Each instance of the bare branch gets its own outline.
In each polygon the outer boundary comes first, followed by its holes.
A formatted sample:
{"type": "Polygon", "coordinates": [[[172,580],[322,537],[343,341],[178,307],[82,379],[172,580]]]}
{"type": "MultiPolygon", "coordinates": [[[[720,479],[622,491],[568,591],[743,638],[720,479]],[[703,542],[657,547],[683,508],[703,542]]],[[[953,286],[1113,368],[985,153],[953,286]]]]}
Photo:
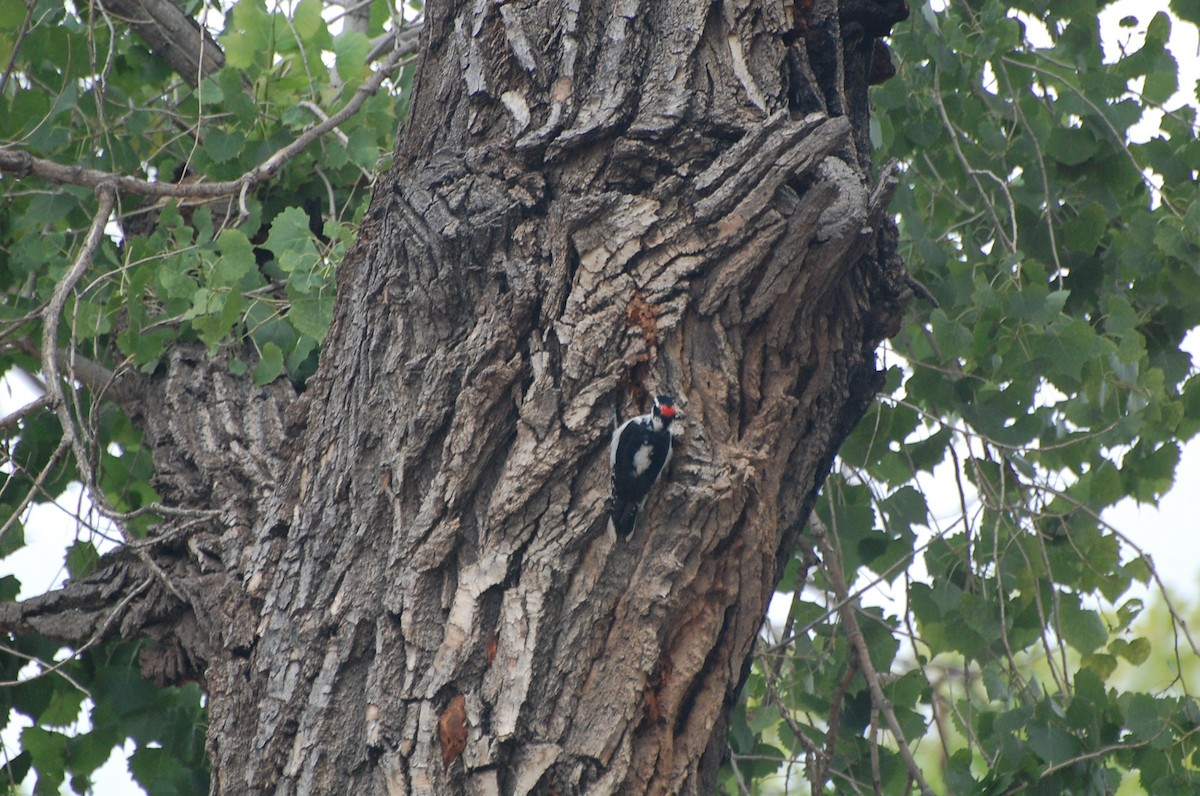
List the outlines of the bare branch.
{"type": "Polygon", "coordinates": [[[393,50],[412,53],[417,51],[419,44],[419,38],[424,22],[417,22],[404,28],[398,32],[393,29],[384,34],[374,41],[367,58],[368,63],[372,62],[387,52],[393,50]]]}
{"type": "MultiPolygon", "coordinates": [[[[54,354],[56,366],[71,378],[85,385],[99,396],[105,397],[126,408],[133,406],[141,397],[131,380],[128,373],[118,373],[93,360],[67,349],[57,348],[54,354]]],[[[31,357],[41,359],[44,351],[29,340],[16,340],[12,345],[31,357]]],[[[0,422],[0,428],[5,426],[0,422]]]]}
{"type": "Polygon", "coordinates": [[[43,313],[43,331],[41,353],[42,365],[46,380],[47,395],[51,398],[60,421],[65,439],[69,440],[85,483],[90,485],[96,482],[83,441],[77,436],[75,423],[70,413],[63,388],[56,343],[58,326],[69,295],[88,268],[103,237],[104,230],[116,204],[117,188],[109,181],[98,186],[97,191],[100,201],[82,248],[73,265],[56,286],[51,299],[43,313]]]}
{"type": "Polygon", "coordinates": [[[17,425],[23,418],[44,408],[51,404],[51,399],[49,395],[44,395],[28,403],[11,413],[0,419],[0,431],[8,431],[17,425]]]}
{"type": "MultiPolygon", "coordinates": [[[[30,679],[57,673],[78,689],[86,693],[86,690],[63,670],[66,665],[77,658],[81,653],[105,638],[115,623],[134,599],[143,594],[152,583],[151,578],[146,578],[142,583],[127,594],[112,610],[86,641],[62,661],[49,665],[38,659],[24,654],[6,646],[0,645],[0,650],[41,664],[45,668],[30,679]]],[[[27,680],[0,681],[0,687],[11,687],[27,680]]]]}
{"type": "Polygon", "coordinates": [[[829,580],[839,604],[839,617],[846,627],[846,636],[869,687],[873,706],[883,714],[896,742],[900,756],[904,761],[910,775],[917,783],[923,796],[933,796],[933,791],[928,784],[914,758],[890,702],[883,692],[879,676],[870,658],[862,632],[858,625],[855,614],[857,603],[849,598],[847,585],[840,564],[840,559],[829,544],[824,525],[817,515],[813,514],[809,520],[813,538],[821,554],[829,580]]]}
{"type": "Polygon", "coordinates": [[[102,557],[99,567],[91,574],[79,580],[69,581],[60,588],[17,602],[0,602],[0,630],[17,634],[35,633],[70,644],[86,645],[107,640],[115,635],[131,638],[140,633],[146,624],[163,615],[165,591],[154,585],[156,577],[144,569],[144,564],[122,548],[102,557]]]}
{"type": "Polygon", "coordinates": [[[26,6],[26,15],[20,27],[8,61],[5,68],[3,75],[0,75],[0,88],[6,87],[10,79],[22,44],[24,40],[30,32],[30,24],[35,10],[36,4],[31,3],[26,6]]]}
{"type": "Polygon", "coordinates": [[[12,511],[9,517],[0,527],[0,539],[4,538],[7,534],[19,521],[28,507],[42,490],[49,475],[57,465],[69,446],[68,442],[63,438],[35,479],[33,484],[12,511]]]}

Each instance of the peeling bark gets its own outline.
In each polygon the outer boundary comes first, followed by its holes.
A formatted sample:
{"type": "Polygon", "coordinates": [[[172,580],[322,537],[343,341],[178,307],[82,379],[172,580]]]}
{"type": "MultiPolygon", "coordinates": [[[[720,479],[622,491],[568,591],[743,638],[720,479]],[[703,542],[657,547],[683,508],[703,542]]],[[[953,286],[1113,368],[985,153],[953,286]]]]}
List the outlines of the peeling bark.
{"type": "Polygon", "coordinates": [[[298,399],[284,385],[258,389],[184,350],[152,381],[143,419],[165,498],[221,514],[183,532],[185,517],[167,522],[152,556],[179,594],[129,553],[79,588],[127,590],[149,580],[138,600],[159,612],[140,624],[174,643],[177,676],[203,671],[209,693],[213,788],[219,793],[711,793],[723,753],[727,723],[768,601],[838,448],[881,385],[874,350],[898,325],[907,292],[887,208],[895,178],[870,172],[865,95],[876,39],[907,12],[903,3],[640,0],[431,4],[423,33],[423,57],[406,130],[339,276],[339,303],[318,372],[298,399]],[[685,413],[674,460],[628,540],[606,531],[607,445],[614,415],[642,411],[654,391],[677,395],[685,413]]]}

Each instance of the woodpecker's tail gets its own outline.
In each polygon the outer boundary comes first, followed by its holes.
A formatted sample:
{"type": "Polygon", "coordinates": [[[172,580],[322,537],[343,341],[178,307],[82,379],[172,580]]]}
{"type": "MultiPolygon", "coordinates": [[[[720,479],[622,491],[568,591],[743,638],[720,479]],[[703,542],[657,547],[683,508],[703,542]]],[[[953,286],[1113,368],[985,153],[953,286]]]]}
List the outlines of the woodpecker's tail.
{"type": "Polygon", "coordinates": [[[627,502],[614,497],[610,517],[615,530],[621,537],[627,537],[632,533],[641,505],[641,503],[627,502]]]}

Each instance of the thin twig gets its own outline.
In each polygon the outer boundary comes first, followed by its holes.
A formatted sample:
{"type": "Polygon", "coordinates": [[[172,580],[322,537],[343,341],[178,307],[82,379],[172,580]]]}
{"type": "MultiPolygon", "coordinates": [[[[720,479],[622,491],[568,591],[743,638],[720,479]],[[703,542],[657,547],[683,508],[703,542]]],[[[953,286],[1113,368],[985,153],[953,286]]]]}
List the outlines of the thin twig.
{"type": "Polygon", "coordinates": [[[17,58],[24,40],[30,32],[30,25],[37,3],[26,3],[27,12],[18,32],[16,40],[13,44],[11,54],[3,74],[0,78],[0,89],[6,88],[12,75],[17,58]]]}
{"type": "Polygon", "coordinates": [[[103,237],[105,228],[116,204],[117,188],[111,181],[97,185],[99,205],[82,247],[73,265],[56,286],[49,303],[43,313],[43,324],[41,357],[47,392],[58,415],[64,437],[70,441],[84,484],[92,485],[97,482],[83,441],[79,439],[63,388],[56,347],[58,327],[69,296],[80,279],[89,267],[103,237]]]}
{"type": "Polygon", "coordinates": [[[873,707],[870,714],[869,733],[869,748],[873,790],[876,796],[882,796],[882,779],[877,738],[878,738],[878,726],[879,710],[873,707]]]}
{"type": "Polygon", "coordinates": [[[768,661],[762,661],[762,668],[769,701],[775,705],[782,719],[791,731],[797,742],[803,746],[807,754],[811,759],[809,770],[810,783],[824,782],[825,775],[824,770],[828,761],[827,755],[818,748],[808,737],[801,726],[797,723],[790,710],[784,702],[775,682],[777,674],[768,661]]]}
{"type": "Polygon", "coordinates": [[[58,445],[23,497],[0,528],[0,541],[4,538],[7,534],[21,519],[29,505],[33,502],[35,496],[41,492],[49,475],[58,464],[62,456],[71,445],[64,437],[58,445]]]}
{"type": "MultiPolygon", "coordinates": [[[[67,372],[70,378],[79,382],[91,389],[98,395],[110,398],[119,405],[126,406],[135,402],[139,397],[131,387],[129,380],[99,363],[76,353],[72,350],[59,348],[55,350],[55,363],[59,369],[67,372]]],[[[28,340],[15,340],[12,345],[26,354],[39,360],[44,354],[44,349],[40,348],[28,340]]]]}
{"type": "Polygon", "coordinates": [[[746,783],[737,764],[739,756],[729,747],[730,767],[733,772],[740,796],[751,796],[751,792],[746,783]]]}
{"type": "Polygon", "coordinates": [[[0,420],[0,431],[7,431],[16,426],[23,418],[48,406],[53,402],[49,395],[42,395],[42,396],[28,403],[0,420]]]}
{"type": "Polygon", "coordinates": [[[1181,629],[1193,654],[1200,655],[1200,648],[1190,634],[1186,621],[1177,609],[1171,599],[1165,584],[1162,580],[1150,557],[1143,552],[1140,547],[1132,542],[1129,537],[1103,518],[1093,509],[1067,493],[1046,485],[1039,485],[1040,489],[1071,504],[1074,509],[1082,512],[1099,525],[1107,530],[1139,554],[1146,564],[1148,571],[1158,587],[1168,610],[1175,623],[1176,649],[1177,662],[1182,669],[1182,662],[1179,658],[1178,643],[1179,628],[1181,629]]]}
{"type": "Polygon", "coordinates": [[[989,170],[974,168],[966,157],[960,145],[958,131],[952,122],[940,97],[940,70],[934,69],[934,89],[933,98],[951,142],[953,148],[964,171],[975,185],[993,221],[993,227],[1006,252],[1012,253],[1017,250],[1018,232],[1014,202],[1005,182],[989,170]],[[1010,214],[1011,236],[1006,233],[994,203],[977,177],[982,174],[997,183],[1007,199],[1010,214]]]}

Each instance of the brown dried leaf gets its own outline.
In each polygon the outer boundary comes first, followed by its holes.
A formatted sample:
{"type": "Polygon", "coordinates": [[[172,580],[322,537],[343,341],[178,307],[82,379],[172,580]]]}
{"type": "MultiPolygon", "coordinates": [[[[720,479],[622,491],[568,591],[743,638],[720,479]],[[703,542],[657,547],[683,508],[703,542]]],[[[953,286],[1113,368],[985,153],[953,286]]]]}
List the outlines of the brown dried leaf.
{"type": "Polygon", "coordinates": [[[451,700],[439,718],[438,725],[438,732],[442,753],[443,764],[446,768],[465,750],[467,737],[467,725],[465,699],[463,695],[457,694],[451,700]]]}

